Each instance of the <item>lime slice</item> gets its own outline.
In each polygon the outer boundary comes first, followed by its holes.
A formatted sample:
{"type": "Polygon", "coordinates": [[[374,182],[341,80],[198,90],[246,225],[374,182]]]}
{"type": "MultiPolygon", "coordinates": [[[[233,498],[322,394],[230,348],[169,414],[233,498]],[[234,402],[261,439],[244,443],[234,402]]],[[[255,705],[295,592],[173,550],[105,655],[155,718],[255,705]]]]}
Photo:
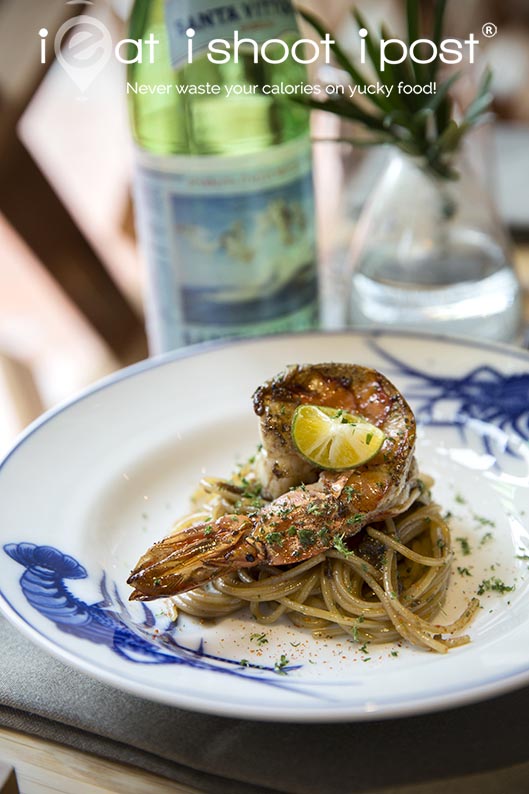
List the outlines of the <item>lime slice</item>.
{"type": "Polygon", "coordinates": [[[292,439],[299,453],[307,460],[323,469],[340,470],[354,468],[366,463],[378,453],[386,437],[382,431],[362,417],[353,415],[338,409],[324,406],[300,405],[295,411],[292,421],[292,439]]]}

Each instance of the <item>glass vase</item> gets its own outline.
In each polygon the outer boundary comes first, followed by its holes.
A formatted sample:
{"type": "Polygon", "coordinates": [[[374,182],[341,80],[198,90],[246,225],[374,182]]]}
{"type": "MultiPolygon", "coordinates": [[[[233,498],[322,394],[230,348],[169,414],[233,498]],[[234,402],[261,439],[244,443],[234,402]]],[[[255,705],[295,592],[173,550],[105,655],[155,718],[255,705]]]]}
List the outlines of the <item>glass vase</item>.
{"type": "Polygon", "coordinates": [[[521,311],[520,289],[510,261],[508,240],[496,214],[488,191],[467,158],[460,158],[457,181],[434,176],[423,168],[421,162],[396,151],[366,206],[358,223],[350,254],[352,285],[349,320],[351,325],[378,325],[461,334],[503,341],[513,341],[520,329],[521,311]]]}

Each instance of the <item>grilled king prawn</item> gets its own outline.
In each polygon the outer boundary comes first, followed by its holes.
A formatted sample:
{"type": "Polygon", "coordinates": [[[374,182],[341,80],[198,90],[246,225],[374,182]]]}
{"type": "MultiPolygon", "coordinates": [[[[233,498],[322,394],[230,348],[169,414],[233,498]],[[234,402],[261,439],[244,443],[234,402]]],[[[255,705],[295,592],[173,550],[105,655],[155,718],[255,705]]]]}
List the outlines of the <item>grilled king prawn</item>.
{"type": "Polygon", "coordinates": [[[130,599],[150,600],[179,594],[207,583],[222,573],[262,565],[283,566],[299,562],[332,548],[338,538],[350,538],[368,524],[398,515],[414,497],[418,485],[414,451],[416,428],[412,411],[396,387],[377,371],[362,366],[328,363],[316,365],[293,366],[258,388],[254,395],[254,410],[260,418],[262,446],[255,463],[263,494],[269,500],[252,513],[223,515],[215,520],[199,522],[154,544],[140,559],[127,581],[135,588],[130,599]],[[344,471],[323,470],[300,455],[293,442],[291,428],[295,410],[301,405],[322,406],[348,412],[381,429],[385,438],[378,453],[364,464],[344,471]]]}

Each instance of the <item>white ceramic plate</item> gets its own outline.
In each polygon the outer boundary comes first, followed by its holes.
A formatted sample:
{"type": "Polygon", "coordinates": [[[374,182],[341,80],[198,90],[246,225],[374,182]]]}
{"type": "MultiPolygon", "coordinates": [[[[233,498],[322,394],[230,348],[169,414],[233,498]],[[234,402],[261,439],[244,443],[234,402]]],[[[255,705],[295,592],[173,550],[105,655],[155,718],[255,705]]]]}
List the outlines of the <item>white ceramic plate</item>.
{"type": "Polygon", "coordinates": [[[529,534],[527,530],[529,511],[529,357],[519,350],[482,343],[407,334],[350,333],[275,337],[224,346],[205,346],[126,369],[35,423],[0,466],[1,607],[13,624],[58,658],[108,683],[141,696],[190,709],[249,718],[306,721],[356,720],[404,715],[461,704],[512,689],[529,681],[529,534]],[[260,646],[250,636],[264,630],[242,613],[209,626],[189,618],[173,628],[154,601],[147,606],[128,603],[127,573],[145,548],[168,531],[174,519],[187,510],[189,497],[202,474],[226,475],[256,449],[258,426],[250,402],[255,387],[290,363],[332,361],[358,363],[379,368],[400,388],[415,409],[419,423],[418,458],[422,469],[436,477],[435,498],[453,514],[454,537],[466,538],[473,552],[464,556],[461,542],[454,543],[458,549],[445,616],[448,623],[484,580],[501,581],[513,591],[487,592],[481,597],[482,608],[471,627],[472,643],[441,656],[403,646],[372,647],[368,660],[355,643],[346,639],[318,640],[288,625],[264,629],[268,642],[260,646]],[[282,654],[289,660],[286,675],[273,670],[282,654]],[[457,567],[469,569],[470,576],[458,573],[457,567]]]}

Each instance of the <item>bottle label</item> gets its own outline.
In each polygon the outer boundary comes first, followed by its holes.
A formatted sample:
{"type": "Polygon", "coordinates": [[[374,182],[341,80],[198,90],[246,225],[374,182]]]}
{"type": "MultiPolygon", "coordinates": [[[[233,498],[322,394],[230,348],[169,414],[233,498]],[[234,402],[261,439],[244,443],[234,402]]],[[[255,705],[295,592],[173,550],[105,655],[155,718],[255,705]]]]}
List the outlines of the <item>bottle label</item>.
{"type": "Polygon", "coordinates": [[[188,62],[188,44],[190,40],[185,32],[191,28],[196,33],[192,39],[193,57],[206,50],[210,41],[219,37],[231,42],[237,29],[241,38],[250,38],[260,43],[272,38],[297,30],[296,19],[290,0],[235,0],[221,4],[215,4],[213,0],[165,0],[165,16],[168,33],[171,62],[174,68],[188,62]]]}
{"type": "Polygon", "coordinates": [[[151,343],[156,352],[210,338],[300,329],[314,326],[317,314],[317,285],[310,147],[309,141],[304,138],[254,154],[234,157],[201,156],[155,156],[139,150],[135,184],[138,230],[150,269],[148,310],[151,343]]]}

